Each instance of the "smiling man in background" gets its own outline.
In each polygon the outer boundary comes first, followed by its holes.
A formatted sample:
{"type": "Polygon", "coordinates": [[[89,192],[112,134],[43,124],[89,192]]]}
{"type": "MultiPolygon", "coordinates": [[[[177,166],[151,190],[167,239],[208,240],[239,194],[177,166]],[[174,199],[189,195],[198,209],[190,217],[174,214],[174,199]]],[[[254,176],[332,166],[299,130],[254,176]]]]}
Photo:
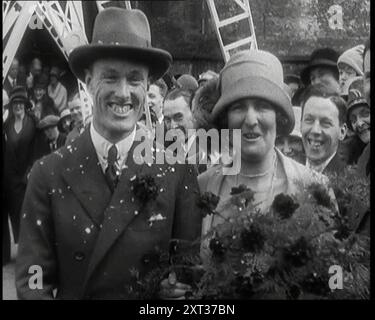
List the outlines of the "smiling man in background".
{"type": "Polygon", "coordinates": [[[306,155],[306,165],[312,169],[321,173],[335,172],[340,173],[346,164],[339,156],[337,151],[340,143],[345,137],[347,131],[346,120],[346,107],[345,102],[336,91],[322,84],[317,84],[307,88],[302,102],[302,112],[301,129],[302,139],[306,155]]]}

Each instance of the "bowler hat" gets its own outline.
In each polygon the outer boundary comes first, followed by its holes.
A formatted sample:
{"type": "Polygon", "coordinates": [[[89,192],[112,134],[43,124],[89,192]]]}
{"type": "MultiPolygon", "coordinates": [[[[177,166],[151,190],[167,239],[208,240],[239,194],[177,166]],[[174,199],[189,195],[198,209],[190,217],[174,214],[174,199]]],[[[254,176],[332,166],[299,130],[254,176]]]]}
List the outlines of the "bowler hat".
{"type": "Polygon", "coordinates": [[[326,67],[332,70],[338,79],[338,72],[337,63],[339,56],[338,52],[331,48],[321,48],[314,50],[310,56],[308,65],[301,71],[301,79],[304,85],[307,86],[310,84],[310,73],[314,68],[319,67],[326,67]]]}
{"type": "Polygon", "coordinates": [[[133,60],[144,64],[149,67],[149,75],[154,80],[160,78],[166,73],[172,62],[172,56],[166,51],[152,47],[151,42],[151,34],[149,24],[147,18],[143,12],[139,10],[130,10],[119,8],[109,8],[100,12],[95,19],[92,40],[90,44],[77,47],[70,53],[69,62],[71,69],[77,78],[84,82],[85,72],[96,60],[108,57],[133,60]]]}
{"type": "Polygon", "coordinates": [[[348,92],[347,114],[347,123],[350,128],[351,126],[349,119],[351,110],[352,110],[357,106],[364,105],[368,107],[370,107],[369,106],[364,96],[363,84],[363,80],[362,77],[356,77],[354,79],[349,87],[348,92]]]}
{"type": "Polygon", "coordinates": [[[233,55],[222,70],[220,74],[219,81],[220,98],[214,107],[212,113],[213,120],[215,121],[221,116],[223,112],[229,105],[238,100],[248,98],[260,98],[268,101],[286,118],[286,123],[277,128],[278,134],[287,135],[293,130],[295,121],[291,103],[289,96],[283,88],[283,71],[282,66],[278,58],[272,54],[268,52],[260,50],[252,50],[248,51],[241,51],[233,55]]]}
{"type": "Polygon", "coordinates": [[[59,122],[60,118],[58,116],[54,115],[48,115],[43,118],[43,120],[42,118],[38,124],[38,128],[41,129],[45,129],[51,127],[57,126],[59,122]]]}

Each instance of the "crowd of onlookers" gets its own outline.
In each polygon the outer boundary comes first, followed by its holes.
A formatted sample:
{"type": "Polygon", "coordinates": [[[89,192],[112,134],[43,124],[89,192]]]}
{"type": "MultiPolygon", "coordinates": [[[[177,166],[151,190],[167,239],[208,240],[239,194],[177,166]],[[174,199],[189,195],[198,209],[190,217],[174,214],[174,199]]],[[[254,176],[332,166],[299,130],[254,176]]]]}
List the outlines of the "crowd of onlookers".
{"type": "MultiPolygon", "coordinates": [[[[320,172],[335,172],[340,173],[346,165],[357,165],[361,157],[367,157],[369,150],[363,151],[369,146],[370,134],[370,118],[369,59],[369,44],[365,45],[359,45],[346,51],[341,55],[331,48],[323,48],[315,50],[311,55],[308,64],[302,71],[300,75],[288,74],[284,76],[284,88],[291,100],[295,117],[295,127],[289,136],[277,135],[276,146],[286,155],[303,164],[311,167],[320,172]],[[328,105],[322,98],[330,98],[328,105]],[[309,120],[300,121],[309,114],[309,120]],[[313,142],[312,135],[316,137],[313,142]]],[[[209,129],[213,127],[210,123],[209,115],[219,96],[218,88],[219,74],[209,70],[200,75],[198,81],[192,76],[188,74],[180,75],[174,83],[174,87],[170,89],[162,79],[150,85],[148,92],[148,104],[150,108],[152,121],[164,122],[166,129],[178,128],[185,132],[189,129],[198,128],[209,129]]],[[[369,171],[364,168],[365,176],[369,171]]],[[[142,120],[146,123],[144,115],[142,120]]]]}
{"type": "Polygon", "coordinates": [[[30,170],[35,161],[70,142],[84,130],[84,122],[81,102],[77,93],[68,94],[67,90],[60,80],[64,72],[57,66],[44,66],[39,58],[33,59],[30,65],[28,74],[16,57],[12,63],[3,84],[3,143],[4,177],[3,181],[5,202],[6,206],[3,217],[4,240],[9,243],[9,231],[7,227],[8,215],[9,214],[15,241],[17,242],[19,231],[20,212],[30,170]]]}
{"type": "MultiPolygon", "coordinates": [[[[335,172],[339,174],[348,165],[358,165],[358,176],[369,176],[370,134],[370,49],[369,42],[364,45],[358,45],[340,54],[330,48],[317,49],[311,55],[308,63],[300,75],[290,74],[284,76],[284,89],[292,101],[295,123],[293,131],[287,135],[279,134],[276,139],[276,147],[287,156],[308,167],[321,173],[335,172]]],[[[9,215],[16,243],[19,232],[20,211],[30,169],[35,161],[69,143],[82,133],[88,125],[83,120],[82,104],[78,93],[69,93],[61,81],[63,71],[57,66],[44,66],[40,59],[36,58],[31,62],[28,73],[14,58],[3,86],[3,134],[4,182],[6,211],[9,215]]],[[[209,70],[199,75],[198,79],[188,74],[171,77],[166,81],[160,79],[148,86],[147,101],[150,113],[150,120],[144,113],[140,120],[145,126],[163,124],[166,129],[181,129],[185,134],[190,129],[210,129],[214,127],[211,121],[211,113],[220,95],[219,88],[219,73],[209,70]]],[[[198,169],[201,173],[221,156],[219,150],[208,149],[208,155],[198,149],[195,153],[188,152],[192,148],[195,136],[191,136],[185,142],[184,149],[187,155],[196,157],[197,161],[205,157],[209,158],[208,165],[199,165],[198,169]]],[[[8,215],[3,215],[4,239],[9,239],[9,230],[7,226],[8,215]]],[[[5,263],[9,258],[9,253],[5,252],[5,263]]]]}

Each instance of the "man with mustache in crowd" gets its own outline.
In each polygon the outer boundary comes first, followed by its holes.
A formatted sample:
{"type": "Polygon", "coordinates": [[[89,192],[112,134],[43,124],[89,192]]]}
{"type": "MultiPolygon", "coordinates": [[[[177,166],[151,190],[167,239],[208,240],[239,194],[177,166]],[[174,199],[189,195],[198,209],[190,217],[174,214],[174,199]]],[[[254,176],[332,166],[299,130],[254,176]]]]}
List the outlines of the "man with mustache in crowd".
{"type": "MultiPolygon", "coordinates": [[[[145,135],[137,125],[146,101],[147,83],[162,77],[171,65],[172,57],[168,52],[151,46],[151,33],[147,18],[141,11],[109,8],[100,12],[95,20],[91,44],[77,47],[70,53],[69,62],[73,73],[85,83],[93,99],[93,117],[90,126],[71,144],[35,163],[31,173],[23,207],[19,251],[16,267],[16,282],[18,297],[22,299],[132,299],[134,270],[142,277],[153,269],[155,265],[149,258],[160,252],[168,252],[171,238],[189,242],[199,237],[201,229],[201,212],[196,206],[198,191],[197,177],[193,166],[179,165],[138,163],[135,150],[145,135]],[[34,289],[29,287],[31,266],[40,266],[43,285],[34,289]]],[[[177,281],[162,283],[161,298],[183,298],[190,287],[181,283],[177,281]]]]}
{"type": "Polygon", "coordinates": [[[331,88],[321,84],[316,84],[307,88],[302,103],[302,110],[301,129],[302,139],[306,155],[306,163],[307,167],[324,174],[331,172],[340,173],[346,165],[339,156],[338,151],[339,144],[345,137],[347,131],[346,120],[346,106],[345,102],[336,91],[331,90],[331,88]]]}
{"type": "Polygon", "coordinates": [[[207,156],[207,152],[199,148],[199,143],[196,134],[189,135],[189,129],[195,129],[195,120],[191,108],[193,95],[192,91],[181,88],[172,89],[166,96],[164,103],[164,119],[166,130],[180,130],[184,134],[184,138],[182,147],[184,152],[184,159],[189,163],[196,164],[199,173],[207,169],[207,165],[202,164],[202,160],[207,156]]]}

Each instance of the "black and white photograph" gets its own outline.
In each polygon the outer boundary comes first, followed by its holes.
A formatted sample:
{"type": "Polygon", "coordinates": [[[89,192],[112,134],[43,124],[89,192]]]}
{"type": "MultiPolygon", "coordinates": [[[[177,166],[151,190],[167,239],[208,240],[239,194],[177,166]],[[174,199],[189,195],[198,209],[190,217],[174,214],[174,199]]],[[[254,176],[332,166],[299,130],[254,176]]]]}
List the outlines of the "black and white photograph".
{"type": "Polygon", "coordinates": [[[236,316],[238,312],[237,300],[370,300],[370,150],[370,0],[187,0],[183,1],[2,1],[3,25],[2,189],[3,239],[3,300],[143,300],[135,312],[140,319],[175,318],[191,315],[236,316]]]}

